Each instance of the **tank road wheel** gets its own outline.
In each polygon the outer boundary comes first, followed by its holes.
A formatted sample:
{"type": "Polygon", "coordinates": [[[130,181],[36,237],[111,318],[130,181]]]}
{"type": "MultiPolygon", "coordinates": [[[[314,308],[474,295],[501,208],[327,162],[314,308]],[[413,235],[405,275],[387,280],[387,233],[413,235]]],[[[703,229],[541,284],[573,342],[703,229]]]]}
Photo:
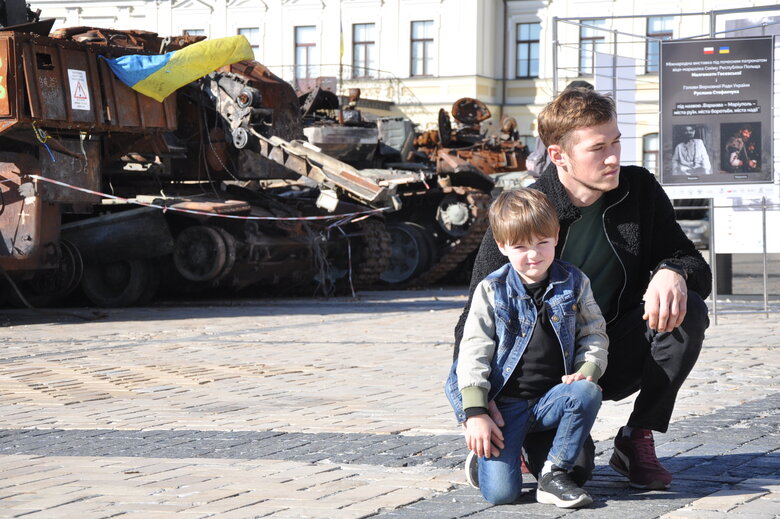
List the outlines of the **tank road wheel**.
{"type": "MultiPolygon", "coordinates": [[[[43,307],[56,305],[62,302],[78,285],[82,278],[84,270],[84,264],[79,250],[70,242],[63,240],[58,247],[58,254],[57,267],[53,269],[39,270],[32,278],[17,285],[27,303],[33,307],[43,307]]],[[[26,306],[14,289],[9,291],[10,303],[15,306],[26,306]]]]}
{"type": "Polygon", "coordinates": [[[465,235],[469,230],[474,218],[473,217],[469,201],[465,195],[460,195],[453,193],[448,193],[439,204],[436,211],[436,220],[444,231],[450,236],[454,238],[459,238],[465,235]]]}
{"type": "Polygon", "coordinates": [[[236,261],[237,253],[237,240],[231,233],[224,229],[220,228],[215,228],[222,238],[225,245],[225,262],[223,268],[215,279],[215,282],[223,280],[232,271],[236,261]]]}
{"type": "Polygon", "coordinates": [[[141,294],[135,304],[140,305],[145,305],[151,302],[155,298],[162,284],[162,275],[161,271],[162,267],[159,258],[143,260],[147,263],[148,276],[146,286],[141,294]]]}
{"type": "Polygon", "coordinates": [[[149,285],[150,269],[150,264],[147,260],[137,259],[132,259],[108,263],[88,265],[85,269],[81,287],[87,298],[94,304],[101,307],[114,307],[131,306],[137,302],[144,294],[149,285]]]}
{"type": "Polygon", "coordinates": [[[422,245],[424,248],[424,253],[427,258],[426,264],[421,272],[425,272],[436,262],[438,257],[436,239],[431,231],[422,225],[414,222],[404,222],[409,226],[415,229],[422,241],[422,245]]]}
{"type": "Polygon", "coordinates": [[[381,280],[389,284],[402,284],[412,279],[429,268],[433,260],[433,251],[423,229],[418,225],[411,222],[389,223],[387,229],[390,235],[391,245],[390,265],[380,276],[381,280]]]}
{"type": "Polygon", "coordinates": [[[199,282],[210,281],[218,277],[224,270],[228,261],[228,253],[225,240],[216,228],[203,225],[198,225],[187,228],[178,235],[175,242],[173,253],[173,258],[177,271],[186,279],[199,282]]]}
{"type": "Polygon", "coordinates": [[[435,283],[458,268],[473,252],[477,250],[489,225],[488,216],[488,210],[491,199],[490,194],[466,186],[449,187],[437,207],[436,220],[441,229],[440,238],[444,238],[440,243],[438,261],[428,271],[423,273],[415,283],[422,285],[435,283]]]}

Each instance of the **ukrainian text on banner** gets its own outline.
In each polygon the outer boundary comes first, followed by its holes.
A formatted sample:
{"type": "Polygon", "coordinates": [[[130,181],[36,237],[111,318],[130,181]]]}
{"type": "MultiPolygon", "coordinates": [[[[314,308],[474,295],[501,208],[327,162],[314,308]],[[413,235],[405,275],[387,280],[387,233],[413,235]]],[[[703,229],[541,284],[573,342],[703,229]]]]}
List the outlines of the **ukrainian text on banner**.
{"type": "Polygon", "coordinates": [[[123,82],[135,90],[161,102],[169,95],[181,87],[219,68],[244,60],[254,59],[252,48],[245,36],[238,35],[229,37],[197,42],[182,49],[159,55],[127,55],[112,59],[104,58],[116,76],[123,82]]]}

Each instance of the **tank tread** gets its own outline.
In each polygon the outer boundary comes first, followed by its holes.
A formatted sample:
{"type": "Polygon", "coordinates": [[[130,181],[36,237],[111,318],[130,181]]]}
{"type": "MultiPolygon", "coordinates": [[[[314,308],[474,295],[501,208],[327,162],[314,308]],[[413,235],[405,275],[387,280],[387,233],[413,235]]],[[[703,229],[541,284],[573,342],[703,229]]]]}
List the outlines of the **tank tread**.
{"type": "Polygon", "coordinates": [[[374,218],[370,218],[358,223],[363,234],[360,260],[353,269],[353,284],[357,287],[369,287],[378,284],[382,273],[388,268],[391,254],[391,244],[390,237],[383,222],[374,218]]]}
{"type": "Polygon", "coordinates": [[[454,193],[466,196],[469,203],[469,208],[473,221],[465,235],[451,242],[448,248],[437,262],[428,270],[419,276],[412,284],[417,285],[431,285],[455,270],[472,252],[478,248],[489,226],[488,211],[491,201],[491,195],[487,193],[471,187],[459,186],[444,188],[444,193],[454,193]]]}

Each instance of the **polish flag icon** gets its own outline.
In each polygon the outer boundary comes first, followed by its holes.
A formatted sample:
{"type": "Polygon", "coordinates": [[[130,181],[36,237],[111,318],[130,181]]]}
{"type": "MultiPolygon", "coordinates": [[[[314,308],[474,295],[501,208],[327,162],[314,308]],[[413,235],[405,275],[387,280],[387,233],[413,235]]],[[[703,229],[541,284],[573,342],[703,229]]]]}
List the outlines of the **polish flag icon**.
{"type": "Polygon", "coordinates": [[[706,54],[714,54],[714,47],[704,47],[703,49],[703,53],[706,54]]]}

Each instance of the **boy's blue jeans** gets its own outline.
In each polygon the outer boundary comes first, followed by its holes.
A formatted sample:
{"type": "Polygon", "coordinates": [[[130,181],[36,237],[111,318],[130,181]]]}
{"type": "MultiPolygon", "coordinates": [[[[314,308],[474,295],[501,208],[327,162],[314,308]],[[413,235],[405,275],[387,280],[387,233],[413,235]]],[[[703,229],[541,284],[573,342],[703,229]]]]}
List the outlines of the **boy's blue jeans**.
{"type": "Polygon", "coordinates": [[[536,402],[512,398],[497,398],[496,403],[505,423],[501,429],[504,436],[504,446],[498,457],[479,458],[479,484],[481,493],[486,500],[494,504],[506,504],[514,502],[520,497],[522,488],[521,451],[526,434],[530,432],[558,429],[547,458],[553,465],[566,470],[571,469],[594,423],[602,402],[601,389],[595,384],[584,379],[570,384],[557,384],[536,402]]]}

